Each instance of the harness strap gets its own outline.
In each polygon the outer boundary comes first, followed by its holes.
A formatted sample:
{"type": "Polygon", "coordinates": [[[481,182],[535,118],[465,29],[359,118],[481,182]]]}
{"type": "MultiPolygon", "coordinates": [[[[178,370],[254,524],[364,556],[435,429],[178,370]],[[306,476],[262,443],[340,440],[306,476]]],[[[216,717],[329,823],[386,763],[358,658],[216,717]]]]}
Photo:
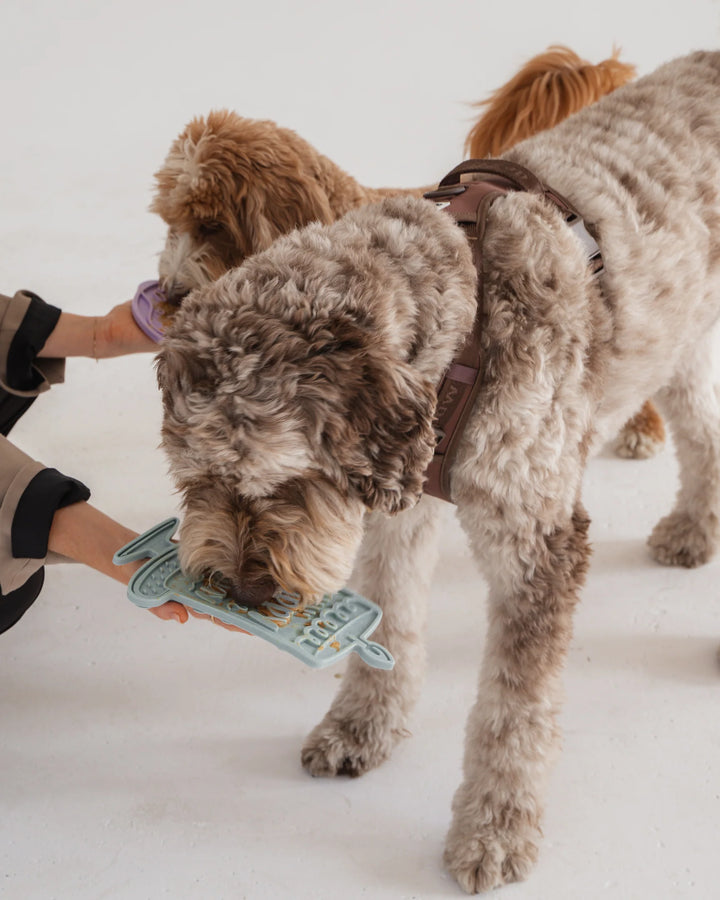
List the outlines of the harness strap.
{"type": "Polygon", "coordinates": [[[530,171],[515,163],[498,159],[468,160],[458,165],[441,180],[439,188],[424,195],[450,214],[463,229],[470,243],[478,278],[476,295],[478,307],[472,329],[440,382],[434,426],[437,440],[434,456],[427,471],[424,492],[451,502],[449,476],[455,453],[481,383],[481,303],[483,295],[483,262],[482,251],[488,211],[494,202],[511,191],[526,191],[542,195],[556,206],[584,244],[593,275],[599,275],[604,267],[598,245],[587,231],[579,214],[565,198],[545,185],[530,171]],[[479,179],[461,182],[461,176],[471,174],[479,179]]]}

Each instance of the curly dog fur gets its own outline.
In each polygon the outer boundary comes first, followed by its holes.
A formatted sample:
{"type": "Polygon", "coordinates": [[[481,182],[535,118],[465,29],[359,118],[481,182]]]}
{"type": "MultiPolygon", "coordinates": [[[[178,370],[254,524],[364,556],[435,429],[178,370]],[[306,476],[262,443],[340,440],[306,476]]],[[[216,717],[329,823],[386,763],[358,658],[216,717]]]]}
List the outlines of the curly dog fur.
{"type": "MultiPolygon", "coordinates": [[[[220,110],[192,120],[173,143],[162,168],[156,173],[156,193],[150,209],[160,215],[168,226],[166,244],[159,262],[160,280],[170,301],[178,303],[191,289],[210,283],[251,255],[267,248],[280,236],[316,220],[327,225],[354,208],[403,191],[366,188],[294,132],[270,121],[246,119],[229,110],[220,110]]],[[[424,188],[409,192],[421,195],[424,188]]]]}
{"type": "MultiPolygon", "coordinates": [[[[277,237],[313,221],[329,224],[352,209],[390,195],[420,195],[428,188],[367,188],[293,132],[270,121],[249,120],[225,109],[191,121],[173,144],[162,168],[156,174],[156,193],[151,207],[168,225],[166,244],[159,261],[159,277],[171,302],[177,305],[190,290],[211,282],[249,256],[268,247],[277,237]]],[[[555,46],[529,60],[508,83],[478,105],[483,112],[466,139],[466,148],[474,158],[500,155],[514,144],[554,125],[635,77],[635,67],[617,59],[617,54],[597,64],[588,63],[567,47],[555,46]]],[[[623,428],[616,443],[619,455],[635,458],[651,456],[664,445],[663,421],[649,401],[623,428]]]]}
{"type": "MultiPolygon", "coordinates": [[[[688,566],[703,564],[717,550],[720,507],[720,409],[711,381],[711,332],[720,310],[720,53],[697,53],[670,63],[509,151],[505,157],[529,168],[579,209],[604,252],[605,273],[593,280],[580,242],[555,207],[539,195],[515,192],[497,200],[489,212],[483,249],[485,280],[482,302],[483,381],[450,474],[459,519],[489,585],[487,636],[478,694],[468,722],[463,781],[456,792],[445,862],[463,888],[472,893],[526,877],[537,855],[545,780],[558,745],[559,681],[590,552],[580,490],[588,452],[628,417],[639,394],[657,399],[672,429],[681,477],[674,510],[656,526],[648,543],[661,563],[688,566]]],[[[435,559],[439,500],[421,496],[424,472],[434,449],[435,388],[474,317],[476,275],[463,233],[447,215],[425,200],[405,196],[355,210],[329,226],[316,223],[293,233],[186,298],[157,356],[164,408],[163,441],[185,508],[179,552],[190,572],[220,571],[250,603],[262,600],[277,583],[309,600],[348,581],[384,607],[378,637],[397,659],[393,672],[378,672],[353,659],[332,707],[302,748],[303,765],[314,775],[359,774],[385,760],[405,730],[422,676],[424,609],[435,559]]]]}
{"type": "Polygon", "coordinates": [[[530,59],[509,82],[474,106],[485,111],[468,134],[465,144],[466,154],[471,158],[497,157],[522,140],[558,124],[570,115],[591,104],[634,78],[636,73],[635,67],[619,60],[619,51],[615,51],[611,57],[595,65],[585,60],[563,45],[553,45],[546,51],[530,59]]]}
{"type": "MultiPolygon", "coordinates": [[[[151,207],[168,225],[166,244],[159,263],[159,277],[170,300],[178,304],[191,289],[208,284],[252,254],[268,248],[277,237],[316,220],[327,225],[352,209],[391,195],[421,195],[431,187],[378,189],[365,187],[294,132],[270,121],[246,119],[229,110],[220,110],[192,120],[173,143],[164,162],[156,174],[156,191],[151,207]]],[[[592,103],[634,77],[635,68],[612,57],[593,66],[566,47],[555,46],[529,60],[514,77],[487,100],[475,105],[484,110],[467,137],[466,146],[472,157],[497,156],[516,143],[553,126],[577,110],[592,103]]]]}
{"type": "MultiPolygon", "coordinates": [[[[499,156],[520,141],[560,123],[564,119],[628,82],[636,75],[635,66],[620,61],[616,50],[611,57],[595,65],[584,60],[567,47],[555,45],[528,61],[510,81],[485,100],[474,105],[485,111],[468,134],[465,144],[466,154],[471,158],[483,158],[499,156]]],[[[614,446],[618,455],[628,458],[647,458],[653,456],[664,446],[665,432],[663,420],[650,400],[622,427],[614,446]]]]}

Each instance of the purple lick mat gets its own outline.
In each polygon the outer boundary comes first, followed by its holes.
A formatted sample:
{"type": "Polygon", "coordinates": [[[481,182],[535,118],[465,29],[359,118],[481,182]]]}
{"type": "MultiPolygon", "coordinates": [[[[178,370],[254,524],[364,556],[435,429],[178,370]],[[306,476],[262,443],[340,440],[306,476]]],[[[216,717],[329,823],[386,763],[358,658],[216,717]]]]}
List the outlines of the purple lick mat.
{"type": "Polygon", "coordinates": [[[132,314],[136,323],[149,338],[158,343],[162,338],[164,333],[164,325],[162,321],[162,305],[165,301],[165,296],[157,280],[151,280],[140,284],[132,301],[132,314]]]}

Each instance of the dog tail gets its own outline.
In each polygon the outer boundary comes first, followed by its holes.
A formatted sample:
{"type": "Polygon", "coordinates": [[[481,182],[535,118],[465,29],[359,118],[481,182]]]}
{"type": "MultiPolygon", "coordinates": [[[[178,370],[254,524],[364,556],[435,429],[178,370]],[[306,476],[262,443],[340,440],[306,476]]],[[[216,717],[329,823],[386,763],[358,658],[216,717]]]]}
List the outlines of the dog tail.
{"type": "Polygon", "coordinates": [[[465,152],[472,158],[485,158],[499,155],[515,144],[541,131],[551,128],[573,113],[594,102],[632,79],[636,73],[635,66],[618,60],[619,50],[615,48],[611,57],[595,65],[583,60],[567,47],[553,44],[548,50],[530,59],[509,82],[490,95],[487,99],[472,105],[485,110],[466,137],[465,152]]]}

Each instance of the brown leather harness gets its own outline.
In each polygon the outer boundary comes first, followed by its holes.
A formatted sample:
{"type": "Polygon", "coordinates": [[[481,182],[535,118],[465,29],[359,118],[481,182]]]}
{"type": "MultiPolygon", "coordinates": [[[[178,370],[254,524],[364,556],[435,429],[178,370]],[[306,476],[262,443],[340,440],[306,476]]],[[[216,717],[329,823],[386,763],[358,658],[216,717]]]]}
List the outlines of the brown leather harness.
{"type": "Polygon", "coordinates": [[[478,275],[477,298],[478,308],[472,329],[438,386],[438,399],[434,426],[437,438],[435,453],[426,475],[425,493],[452,502],[450,494],[450,470],[463,431],[481,383],[481,309],[483,293],[483,242],[488,212],[494,201],[512,191],[528,191],[545,197],[560,210],[568,226],[572,228],[585,247],[592,275],[599,275],[604,267],[599,247],[587,230],[581,216],[565,198],[544,184],[531,172],[518,164],[498,159],[468,160],[457,166],[442,179],[438,189],[423,195],[451,214],[465,232],[470,244],[478,275]],[[462,175],[474,175],[478,180],[461,182],[462,175]]]}

